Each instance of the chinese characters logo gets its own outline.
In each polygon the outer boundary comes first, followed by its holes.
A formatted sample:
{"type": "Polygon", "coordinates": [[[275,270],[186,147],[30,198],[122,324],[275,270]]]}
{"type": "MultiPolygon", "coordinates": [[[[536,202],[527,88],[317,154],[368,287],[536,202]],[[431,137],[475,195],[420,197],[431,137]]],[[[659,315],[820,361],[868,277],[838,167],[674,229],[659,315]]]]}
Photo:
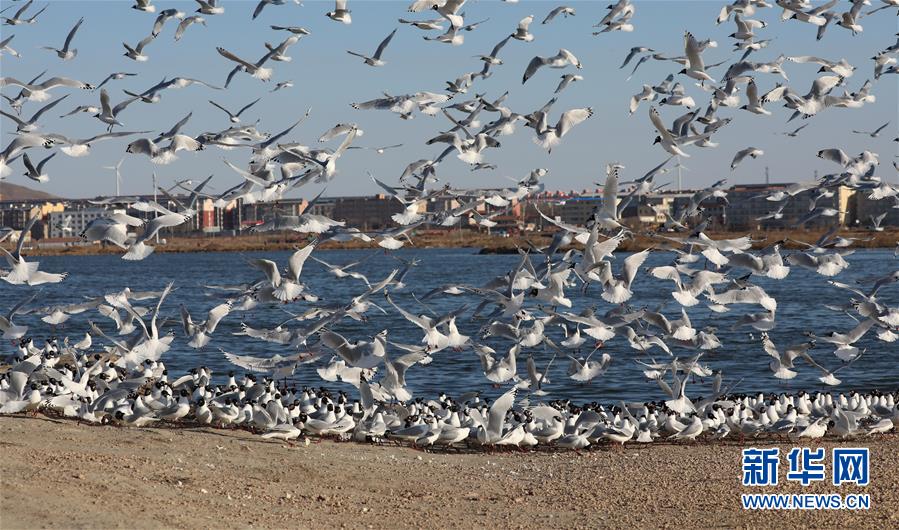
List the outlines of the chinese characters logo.
{"type": "Polygon", "coordinates": [[[742,482],[744,486],[759,486],[778,485],[779,448],[765,449],[748,448],[743,450],[743,480],[742,482]]]}
{"type": "MultiPolygon", "coordinates": [[[[780,448],[763,449],[749,448],[742,451],[742,485],[747,486],[774,486],[778,484],[778,473],[780,461],[780,448]]],[[[868,485],[870,480],[869,467],[869,448],[833,448],[832,453],[832,484],[838,486],[847,483],[852,483],[862,486],[868,485]]],[[[826,453],[824,448],[794,447],[787,454],[788,470],[786,474],[786,480],[799,482],[804,487],[815,481],[822,481],[826,479],[826,453]]]]}

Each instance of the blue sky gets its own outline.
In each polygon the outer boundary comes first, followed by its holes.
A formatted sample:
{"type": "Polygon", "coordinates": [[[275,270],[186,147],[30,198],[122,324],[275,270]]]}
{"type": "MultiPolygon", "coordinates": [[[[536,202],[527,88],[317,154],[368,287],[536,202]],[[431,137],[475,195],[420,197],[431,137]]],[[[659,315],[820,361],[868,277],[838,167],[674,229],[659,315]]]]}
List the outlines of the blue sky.
{"type": "MultiPolygon", "coordinates": [[[[195,114],[183,131],[191,135],[228,128],[227,116],[207,103],[210,98],[234,110],[262,95],[262,101],[244,115],[244,123],[260,118],[260,129],[278,133],[311,107],[312,116],[287,139],[313,145],[322,131],[339,122],[355,121],[366,131],[356,144],[370,146],[403,143],[405,147],[382,154],[355,149],[339,160],[337,177],[328,185],[327,195],[367,194],[379,191],[365,174],[370,171],[386,182],[395,182],[409,161],[436,157],[444,145],[426,146],[423,141],[448,127],[445,118],[422,116],[406,121],[389,112],[352,110],[349,103],[376,98],[384,91],[395,94],[442,90],[446,81],[482,66],[474,54],[486,54],[527,15],[535,14],[534,42],[510,41],[500,54],[504,64],[458,99],[466,99],[476,92],[494,98],[509,89],[506,105],[520,113],[531,112],[550,98],[562,74],[575,71],[542,69],[523,87],[519,79],[533,55],[552,55],[565,46],[583,62],[584,81],[568,86],[553,109],[551,121],[568,108],[592,106],[597,114],[571,132],[550,155],[532,143],[533,131],[520,127],[514,136],[500,137],[503,147],[486,151],[486,161],[499,165],[497,170],[471,173],[468,166],[452,156],[438,168],[440,178],[457,186],[504,186],[507,176],[519,178],[535,167],[548,167],[547,190],[591,188],[609,161],[623,162],[625,178],[640,176],[667,156],[653,141],[655,132],[647,116],[648,104],[628,117],[627,100],[645,84],[655,84],[680,67],[670,62],[647,61],[630,81],[624,81],[630,69],[617,69],[630,46],[645,45],[670,55],[683,54],[683,31],[689,28],[699,39],[714,38],[720,45],[703,53],[707,64],[740,58],[731,48],[734,23],[714,24],[722,2],[636,2],[635,32],[591,36],[592,26],[604,15],[606,2],[567,2],[577,10],[577,16],[541,25],[542,17],[561,2],[523,1],[517,4],[470,0],[465,6],[466,22],[490,19],[465,37],[464,45],[456,47],[422,40],[426,32],[398,23],[397,18],[432,18],[432,13],[407,14],[408,2],[349,1],[354,23],[344,26],[324,16],[334,3],[306,0],[302,5],[268,6],[255,22],[250,17],[256,2],[224,2],[225,14],[207,17],[207,26],[190,26],[180,43],[173,40],[176,23],[170,21],[160,36],[145,49],[150,61],[139,64],[123,56],[122,41],[133,45],[149,33],[156,15],[131,10],[125,1],[53,1],[34,26],[0,27],[0,39],[15,34],[12,44],[24,57],[2,56],[2,74],[25,80],[42,71],[96,83],[113,71],[137,72],[139,76],[107,84],[114,104],[125,98],[122,89],[143,91],[167,76],[194,77],[220,86],[233,64],[216,54],[216,45],[253,61],[265,53],[264,42],[278,43],[289,34],[270,30],[269,24],[306,26],[312,33],[290,49],[292,63],[270,63],[276,74],[267,84],[240,73],[226,92],[198,86],[165,91],[157,105],[134,103],[119,116],[127,130],[165,131],[191,110],[195,114]],[[370,54],[393,27],[400,29],[384,55],[388,65],[373,69],[345,52],[349,49],[370,54]],[[39,45],[61,46],[69,29],[81,15],[86,19],[74,41],[79,56],[65,63],[39,45]],[[276,82],[290,79],[295,87],[269,94],[276,82]]],[[[878,101],[859,109],[826,109],[795,139],[776,134],[802,125],[799,120],[786,124],[790,111],[771,104],[772,116],[759,116],[733,109],[721,109],[719,116],[734,116],[734,122],[716,135],[717,149],[690,149],[684,186],[698,187],[726,177],[733,183],[763,182],[766,165],[774,182],[809,179],[814,171],[831,172],[837,167],[814,157],[818,149],[838,146],[852,155],[866,148],[881,154],[883,176],[894,179],[890,162],[896,153],[898,75],[883,77],[872,89],[878,101]],[[732,174],[728,167],[735,152],[751,145],[765,150],[764,158],[744,161],[732,174]],[[851,129],[874,129],[889,120],[892,125],[877,139],[850,133],[851,129]]],[[[780,8],[760,10],[752,17],[770,22],[758,37],[775,39],[768,48],[750,57],[757,61],[771,61],[779,54],[845,58],[859,68],[844,88],[854,92],[873,74],[873,54],[896,42],[897,18],[891,9],[862,20],[864,32],[858,36],[832,25],[821,42],[815,41],[815,28],[805,23],[779,21],[780,8]]],[[[9,181],[68,197],[89,197],[114,191],[113,173],[100,167],[114,164],[124,154],[129,139],[99,142],[87,158],[56,157],[46,166],[52,180],[40,186],[24,177],[17,161],[9,181]]],[[[224,157],[241,167],[248,161],[249,151],[209,149],[200,153],[180,153],[177,162],[157,167],[145,157],[127,155],[123,168],[122,193],[151,192],[151,171],[157,171],[160,184],[215,173],[212,187],[220,192],[241,181],[222,161],[224,157]]],[[[99,102],[99,92],[71,92],[71,96],[41,119],[42,131],[86,138],[105,131],[105,126],[85,113],[59,120],[58,116],[78,105],[99,102]]],[[[819,68],[812,64],[785,64],[791,85],[801,94],[806,93],[819,68]]],[[[157,1],[158,10],[174,7],[193,13],[195,2],[157,1]]],[[[702,105],[709,98],[686,77],[677,77],[702,105]]],[[[774,75],[755,75],[762,93],[782,79],[774,75]]],[[[0,123],[4,146],[15,128],[5,117],[0,123]]],[[[683,107],[661,109],[666,122],[684,113],[683,107]]],[[[294,195],[312,196],[322,189],[313,183],[294,195]]],[[[27,103],[23,114],[30,117],[40,103],[27,103]]],[[[6,88],[3,94],[14,95],[18,89],[6,88]]],[[[724,68],[711,71],[720,78],[724,68]]]]}

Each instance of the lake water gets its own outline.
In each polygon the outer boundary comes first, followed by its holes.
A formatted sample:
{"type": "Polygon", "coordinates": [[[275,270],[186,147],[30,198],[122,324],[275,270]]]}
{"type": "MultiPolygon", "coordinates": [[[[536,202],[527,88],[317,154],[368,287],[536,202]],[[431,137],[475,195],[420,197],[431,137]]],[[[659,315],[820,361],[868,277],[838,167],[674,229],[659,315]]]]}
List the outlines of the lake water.
{"type": "MultiPolygon", "coordinates": [[[[285,267],[289,252],[155,254],[140,262],[128,262],[114,256],[41,257],[41,270],[71,273],[64,283],[37,287],[41,304],[74,303],[85,297],[118,291],[129,285],[134,290],[158,290],[172,280],[177,290],[165,301],[163,314],[169,317],[177,338],[163,359],[173,376],[203,364],[223,377],[231,367],[218,348],[237,354],[263,356],[292,354],[290,348],[236,335],[242,321],[254,327],[273,327],[287,317],[282,306],[264,306],[244,313],[232,312],[221,323],[207,348],[198,351],[188,347],[180,326],[178,306],[185,303],[196,320],[205,320],[206,311],[218,302],[203,286],[251,282],[261,275],[246,263],[246,258],[265,257],[285,267]]],[[[817,381],[818,372],[800,360],[796,362],[798,377],[786,383],[773,377],[757,332],[746,326],[733,330],[734,323],[745,313],[762,311],[759,306],[739,305],[724,314],[713,313],[702,303],[688,311],[695,329],[714,326],[724,347],[704,355],[702,362],[715,370],[723,370],[726,385],[742,380],[735,391],[746,392],[830,389],[817,381]]],[[[808,330],[820,334],[849,331],[856,323],[849,316],[829,310],[823,305],[846,303],[850,294],[827,284],[827,278],[794,266],[786,280],[752,279],[778,300],[777,325],[769,334],[780,349],[803,342],[808,330]]],[[[405,259],[416,258],[421,261],[406,278],[407,288],[391,295],[398,305],[416,313],[425,311],[410,295],[422,295],[435,286],[450,282],[479,285],[513,267],[520,258],[514,255],[478,255],[475,249],[402,249],[394,254],[405,259]]],[[[566,377],[568,359],[557,358],[550,370],[547,399],[570,398],[579,401],[630,399],[657,399],[664,396],[654,381],[647,381],[635,359],[649,359],[630,347],[625,337],[617,336],[602,349],[614,358],[608,373],[583,386],[566,377]]],[[[478,356],[470,350],[458,352],[447,350],[435,354],[432,365],[416,365],[407,372],[407,382],[416,397],[434,398],[441,390],[453,394],[474,390],[497,393],[483,375],[478,356]]],[[[871,331],[857,345],[868,350],[861,359],[836,375],[843,381],[836,391],[899,388],[899,343],[881,343],[871,331]]],[[[388,328],[391,341],[417,344],[423,333],[388,306],[388,315],[372,310],[368,324],[345,319],[332,329],[352,340],[366,338],[388,328]]],[[[310,259],[303,270],[302,280],[327,303],[344,303],[365,289],[361,281],[350,279],[336,280],[310,259]]],[[[641,272],[635,282],[631,306],[655,309],[665,302],[664,313],[672,320],[680,318],[680,307],[670,296],[673,284],[641,272]]],[[[891,250],[860,250],[847,258],[851,266],[835,278],[845,283],[893,272],[899,265],[891,250]]],[[[316,251],[314,255],[330,263],[342,264],[375,254],[357,269],[375,282],[400,264],[382,252],[371,250],[316,251]]],[[[90,318],[110,334],[115,332],[110,320],[91,311],[73,317],[55,334],[80,340],[90,318]]],[[[610,309],[595,286],[583,297],[578,287],[565,292],[574,300],[574,311],[596,305],[598,315],[610,309]]],[[[5,311],[33,288],[0,283],[0,308],[5,311]]],[[[18,316],[15,321],[32,326],[30,334],[38,345],[55,331],[32,315],[18,316]]],[[[467,302],[473,307],[479,300],[465,296],[431,298],[427,304],[439,313],[467,302]]],[[[299,385],[321,385],[315,369],[327,359],[313,365],[300,365],[294,377],[299,385]]],[[[842,363],[821,341],[811,353],[818,362],[833,369],[842,363]]],[[[878,294],[882,303],[899,306],[899,284],[889,285],[878,294]]],[[[470,321],[470,311],[458,322],[462,333],[475,337],[484,320],[470,321]]],[[[643,267],[668,264],[673,256],[667,252],[653,252],[643,267]]],[[[711,381],[695,381],[686,388],[691,397],[706,393],[711,381]]],[[[553,354],[540,347],[531,351],[541,369],[553,354]]],[[[509,350],[506,341],[485,340],[503,356],[509,350]]],[[[552,325],[547,333],[558,343],[562,338],[562,329],[552,325]]],[[[685,359],[695,352],[671,346],[675,355],[685,359]]],[[[617,273],[626,254],[616,254],[612,269],[617,273]]],[[[285,307],[297,313],[311,305],[301,302],[285,307]]],[[[349,384],[328,383],[330,387],[341,388],[358,397],[349,384]]],[[[519,375],[525,376],[526,350],[519,360],[519,375]]],[[[651,354],[662,362],[669,357],[657,348],[651,354]]],[[[5,340],[3,353],[15,351],[5,340]]]]}

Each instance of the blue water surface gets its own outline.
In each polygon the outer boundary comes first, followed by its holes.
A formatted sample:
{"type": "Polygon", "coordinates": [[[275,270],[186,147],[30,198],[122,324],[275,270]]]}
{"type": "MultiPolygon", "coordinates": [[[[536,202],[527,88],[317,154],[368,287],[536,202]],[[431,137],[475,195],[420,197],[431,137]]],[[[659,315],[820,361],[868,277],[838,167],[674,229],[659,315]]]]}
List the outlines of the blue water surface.
{"type": "MultiPolygon", "coordinates": [[[[190,349],[180,327],[179,306],[184,303],[197,321],[205,320],[207,311],[221,300],[203,285],[239,284],[256,280],[261,274],[246,263],[248,258],[265,257],[285,267],[289,251],[261,251],[241,253],[213,253],[155,254],[140,262],[123,261],[118,255],[38,257],[42,271],[71,273],[63,283],[33,287],[0,284],[0,307],[8,308],[35,289],[42,305],[73,303],[87,297],[119,291],[127,286],[134,290],[158,290],[173,281],[176,289],[165,302],[162,310],[177,338],[163,358],[173,376],[200,365],[211,367],[220,378],[233,368],[219,349],[242,355],[268,356],[294,353],[290,348],[237,335],[242,321],[254,327],[273,327],[290,316],[284,310],[297,313],[313,305],[304,302],[260,307],[247,312],[233,312],[223,320],[206,349],[190,349]]],[[[773,377],[768,365],[771,359],[762,349],[759,333],[746,326],[733,329],[742,314],[761,311],[759,306],[737,305],[724,315],[711,312],[703,303],[687,310],[695,329],[713,325],[724,347],[706,353],[700,362],[723,372],[725,382],[740,392],[814,390],[832,390],[817,381],[820,372],[798,360],[796,378],[786,383],[773,377]]],[[[828,278],[794,266],[786,279],[779,281],[756,277],[752,279],[778,300],[777,325],[769,334],[780,349],[806,341],[805,333],[847,332],[857,324],[848,315],[825,308],[825,304],[846,304],[852,294],[827,284],[828,278]]],[[[406,277],[407,288],[391,294],[396,303],[417,314],[426,311],[410,294],[421,295],[444,283],[480,285],[516,266],[518,255],[479,255],[476,249],[403,249],[393,255],[421,261],[406,277]]],[[[550,369],[547,399],[570,398],[578,401],[643,400],[664,397],[656,382],[647,380],[637,360],[649,361],[649,357],[631,348],[624,336],[617,336],[602,348],[614,358],[607,373],[588,384],[579,384],[567,378],[568,359],[557,358],[550,369]]],[[[463,351],[441,350],[430,365],[412,367],[407,373],[408,386],[416,396],[430,398],[442,391],[453,394],[480,389],[491,395],[500,392],[485,379],[478,356],[470,349],[463,351]]],[[[870,331],[857,345],[867,350],[859,360],[836,374],[843,382],[837,390],[896,389],[899,385],[899,343],[882,343],[870,331]]],[[[372,299],[387,310],[386,316],[373,308],[366,324],[345,319],[332,329],[352,340],[368,338],[386,328],[392,341],[418,344],[423,334],[376,295],[372,299]]],[[[302,272],[303,282],[327,304],[345,303],[366,289],[361,281],[349,278],[338,280],[310,259],[302,272]]],[[[835,279],[853,285],[857,280],[886,275],[899,266],[891,250],[860,250],[845,259],[852,265],[835,279]]],[[[17,315],[16,322],[33,326],[29,332],[37,344],[53,334],[80,340],[90,318],[111,335],[115,331],[111,321],[92,310],[73,317],[56,331],[38,320],[40,315],[17,315]]],[[[680,318],[680,306],[669,296],[674,284],[640,273],[635,281],[632,307],[656,309],[664,304],[662,311],[672,320],[680,318]]],[[[369,257],[358,269],[374,282],[403,264],[387,254],[374,250],[316,251],[314,255],[330,263],[341,264],[369,257]]],[[[599,315],[613,307],[601,299],[595,285],[583,296],[578,286],[565,292],[574,300],[574,312],[594,305],[599,315]]],[[[439,296],[426,302],[434,312],[446,312],[466,302],[472,309],[480,300],[470,296],[439,296]]],[[[301,385],[322,385],[314,369],[327,361],[327,357],[316,364],[298,366],[294,380],[301,385]]],[[[824,367],[835,368],[842,364],[828,345],[820,342],[811,353],[824,367]]],[[[553,354],[540,347],[521,354],[518,374],[525,378],[525,358],[530,352],[541,369],[553,354]]],[[[471,309],[458,321],[461,332],[476,338],[484,320],[471,321],[471,309]]],[[[899,284],[893,283],[877,294],[882,304],[899,305],[899,284]]],[[[674,255],[667,252],[652,252],[643,267],[669,264],[674,255]]],[[[687,387],[690,396],[707,394],[711,381],[696,380],[687,387]]],[[[503,356],[509,350],[507,341],[485,340],[503,356]]],[[[557,342],[563,339],[561,327],[550,326],[547,333],[557,342]]],[[[674,355],[686,359],[696,352],[672,346],[674,355]]],[[[617,274],[627,254],[615,254],[613,269],[617,274]]],[[[657,348],[649,353],[658,361],[667,361],[669,356],[657,348]]],[[[355,397],[355,390],[346,383],[328,383],[346,390],[355,397]]],[[[9,340],[3,342],[2,353],[15,352],[9,340]]]]}

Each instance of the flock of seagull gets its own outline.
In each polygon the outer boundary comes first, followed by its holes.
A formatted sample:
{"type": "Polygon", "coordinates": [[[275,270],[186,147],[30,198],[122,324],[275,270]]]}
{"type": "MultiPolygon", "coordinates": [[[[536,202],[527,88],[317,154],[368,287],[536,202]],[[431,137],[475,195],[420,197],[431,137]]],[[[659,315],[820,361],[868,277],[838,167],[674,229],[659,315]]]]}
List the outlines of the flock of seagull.
{"type": "MultiPolygon", "coordinates": [[[[643,46],[632,47],[620,69],[635,61],[631,76],[647,61],[673,62],[671,74],[658,84],[646,84],[628,103],[631,114],[650,101],[648,116],[667,159],[636,180],[621,183],[622,164],[607,164],[602,203],[578,226],[543,217],[558,228],[549,246],[521,249],[516,265],[477,285],[448,282],[428,292],[413,294],[415,260],[401,259],[384,278],[364,274],[363,261],[333,264],[314,254],[325,241],[362,240],[390,252],[411,243],[415,230],[426,225],[456,226],[465,221],[489,228],[516,203],[543,191],[547,169],[535,169],[509,187],[475,190],[438,186],[438,166],[452,155],[475,171],[495,169],[487,155],[520,125],[533,130],[535,144],[549,152],[595,111],[591,107],[569,108],[551,123],[552,106],[571,83],[582,81],[585,66],[568,48],[528,61],[521,84],[552,69],[567,69],[546,106],[521,113],[503,105],[509,91],[492,99],[471,89],[504,65],[500,52],[513,41],[529,43],[540,37],[531,15],[509,28],[489,54],[475,56],[483,66],[449,81],[442,92],[421,91],[352,103],[353,109],[387,111],[409,120],[417,114],[446,118],[445,128],[424,143],[443,145],[438,155],[409,162],[395,185],[369,178],[402,206],[393,228],[368,233],[312,211],[320,192],[301,215],[274,214],[254,230],[311,234],[283,265],[265,258],[246,260],[259,277],[247,284],[206,286],[220,300],[199,321],[182,305],[178,334],[163,309],[173,284],[160,291],[119,291],[60,305],[39,306],[32,286],[65,282],[68,273],[41,271],[39,262],[26,260],[23,236],[13,251],[2,249],[8,266],[0,278],[26,292],[0,319],[0,333],[18,346],[0,380],[0,414],[44,411],[85,421],[137,426],[166,422],[242,427],[270,438],[293,440],[304,434],[405,442],[418,446],[554,446],[579,450],[593,444],[773,435],[812,438],[886,433],[899,426],[898,390],[847,393],[747,394],[704,362],[724,347],[711,326],[696,327],[689,315],[701,305],[721,317],[739,307],[750,307],[730,324],[759,333],[758,346],[774,379],[790,380],[802,369],[815,370],[822,385],[840,386],[839,373],[867,356],[858,343],[868,336],[870,348],[894,349],[899,334],[899,310],[878,297],[899,283],[899,270],[850,284],[835,279],[848,266],[854,240],[833,229],[801,250],[782,254],[783,241],[772,241],[757,251],[751,238],[711,239],[704,201],[727,198],[724,180],[700,191],[658,231],[641,231],[654,245],[614,263],[616,249],[638,230],[624,225],[619,212],[659,188],[654,179],[694,149],[717,147],[712,136],[747,112],[768,117],[774,104],[783,104],[793,118],[811,119],[830,109],[856,109],[876,100],[873,91],[882,76],[898,73],[899,42],[873,54],[873,77],[849,92],[856,67],[843,60],[781,55],[769,63],[748,60],[775,42],[760,35],[769,23],[752,17],[764,9],[780,9],[782,23],[815,31],[819,40],[831,24],[857,35],[866,17],[899,11],[896,0],[866,11],[868,0],[851,1],[842,13],[835,0],[816,7],[802,0],[738,0],[722,8],[715,23],[735,25],[733,48],[740,58],[707,65],[702,56],[719,45],[686,32],[675,56],[643,46]],[[776,327],[778,302],[754,280],[785,280],[794,268],[808,269],[845,296],[827,308],[854,321],[850,329],[808,334],[799,345],[777,346],[767,333],[776,327]],[[539,399],[552,393],[550,374],[585,385],[601,376],[630,349],[645,377],[668,397],[661,402],[603,404],[539,399]],[[216,374],[204,366],[170,378],[163,357],[177,338],[196,350],[209,348],[221,321],[243,313],[240,336],[269,343],[284,354],[262,357],[221,352],[244,376],[216,374]],[[428,400],[414,397],[406,383],[407,370],[424,370],[446,350],[469,351],[489,383],[505,392],[492,402],[477,392],[428,400]],[[346,320],[377,324],[376,312],[394,311],[423,335],[416,345],[391,341],[387,328],[364,338],[345,336],[338,331],[346,320]],[[36,317],[53,328],[87,312],[96,312],[81,340],[51,338],[37,345],[23,320],[36,317]],[[310,259],[355,290],[353,297],[326,303],[302,274],[310,259]],[[678,315],[634,304],[634,282],[669,284],[678,315]],[[352,386],[359,399],[323,388],[296,388],[289,377],[310,364],[325,382],[352,386]],[[303,307],[273,329],[252,324],[250,310],[287,304],[303,307]],[[806,94],[789,86],[786,68],[812,64],[822,73],[806,94]],[[606,302],[607,309],[572,310],[571,289],[606,302]],[[455,196],[457,207],[430,214],[424,206],[436,195],[455,196]],[[456,297],[466,301],[439,315],[428,300],[456,297]],[[644,268],[649,252],[670,252],[669,264],[644,268]],[[659,108],[685,107],[688,112],[667,125],[659,108]],[[477,334],[464,335],[458,325],[464,317],[481,324],[477,334]],[[758,85],[767,74],[784,80],[762,94],[758,85]],[[687,386],[698,378],[712,381],[702,394],[687,386]],[[556,359],[567,362],[565,370],[549,371],[556,359]],[[535,353],[547,358],[538,368],[535,353]]],[[[171,164],[181,153],[213,148],[250,151],[245,167],[224,160],[242,182],[218,194],[205,191],[212,177],[160,190],[169,204],[118,197],[95,201],[102,206],[122,205],[155,215],[148,220],[114,212],[90,222],[80,237],[121,247],[124,260],[147,259],[161,230],[183,225],[197,215],[197,201],[275,203],[297,187],[334,180],[340,158],[362,148],[379,153],[402,146],[353,146],[365,133],[356,123],[340,122],[317,138],[319,143],[340,142],[334,149],[295,141],[292,135],[310,111],[279,133],[265,133],[243,120],[262,96],[233,111],[211,99],[208,103],[226,114],[230,128],[186,135],[192,112],[163,132],[125,131],[121,116],[131,104],[159,105],[169,89],[227,90],[235,76],[246,74],[264,83],[275,79],[274,63],[289,62],[288,49],[312,34],[301,26],[270,26],[288,37],[252,62],[222,47],[215,49],[230,68],[223,86],[176,75],[114,103],[104,85],[139,77],[140,73],[114,72],[97,84],[61,77],[0,78],[0,88],[19,87],[1,114],[16,125],[15,136],[0,154],[2,177],[20,158],[26,177],[47,183],[47,166],[59,151],[70,157],[88,156],[94,143],[131,137],[123,151],[159,164],[171,164]],[[83,140],[41,131],[40,118],[75,92],[89,96],[61,119],[87,113],[107,131],[83,140]],[[28,116],[25,104],[48,101],[56,89],[69,91],[28,116]],[[35,165],[28,153],[55,150],[35,165]]],[[[810,208],[799,224],[841,213],[817,203],[843,186],[899,209],[899,189],[882,178],[879,156],[868,150],[853,156],[836,147],[817,152],[835,172],[764,195],[776,220],[799,193],[813,194],[810,208]]],[[[176,41],[226,13],[217,0],[198,0],[195,15],[137,0],[131,8],[148,14],[149,35],[133,46],[123,42],[126,57],[142,64],[171,21],[176,41]]],[[[467,21],[462,0],[415,0],[407,16],[431,12],[435,18],[399,18],[399,24],[425,32],[424,40],[458,46],[487,20],[467,21]]],[[[635,31],[635,4],[621,0],[607,8],[593,35],[635,31]]],[[[385,66],[397,27],[371,53],[346,50],[369,67],[385,66]]],[[[2,20],[9,26],[34,25],[47,6],[34,11],[30,0],[2,20]]],[[[81,19],[69,31],[61,48],[45,47],[63,61],[74,60],[81,19]]],[[[326,17],[341,24],[353,23],[347,0],[338,0],[326,17]]],[[[584,14],[561,5],[542,18],[541,26],[584,14]]],[[[765,152],[750,145],[737,151],[730,169],[765,152]]],[[[22,59],[10,35],[0,42],[0,54],[22,59]]],[[[285,0],[261,0],[251,15],[285,4],[285,0]]],[[[853,131],[876,138],[890,123],[871,131],[853,131]]],[[[293,82],[284,80],[270,91],[289,89],[293,82]]],[[[784,135],[798,136],[808,123],[784,135]]]]}

